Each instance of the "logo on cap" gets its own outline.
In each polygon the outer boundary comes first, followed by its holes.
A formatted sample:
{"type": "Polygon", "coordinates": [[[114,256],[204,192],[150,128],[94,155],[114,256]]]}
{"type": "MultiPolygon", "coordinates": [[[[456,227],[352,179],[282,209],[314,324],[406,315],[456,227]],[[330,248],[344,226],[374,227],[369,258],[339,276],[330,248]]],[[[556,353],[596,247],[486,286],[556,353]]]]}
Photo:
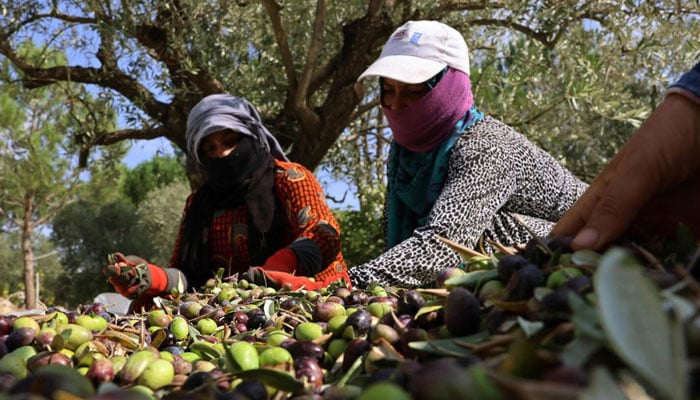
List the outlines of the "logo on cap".
{"type": "Polygon", "coordinates": [[[420,38],[422,35],[422,33],[416,32],[411,36],[410,41],[410,43],[414,44],[418,44],[418,42],[420,38]]]}
{"type": "Polygon", "coordinates": [[[397,41],[402,39],[406,36],[407,32],[407,30],[405,29],[403,29],[398,31],[392,36],[391,40],[395,40],[397,41]]]}

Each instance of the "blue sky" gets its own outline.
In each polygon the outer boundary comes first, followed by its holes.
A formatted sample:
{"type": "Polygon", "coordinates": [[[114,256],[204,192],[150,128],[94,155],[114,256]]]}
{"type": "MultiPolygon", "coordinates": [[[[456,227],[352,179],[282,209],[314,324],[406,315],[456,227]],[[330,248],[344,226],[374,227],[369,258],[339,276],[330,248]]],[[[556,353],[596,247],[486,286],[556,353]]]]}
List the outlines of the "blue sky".
{"type": "Polygon", "coordinates": [[[146,140],[138,140],[132,141],[130,149],[122,161],[130,168],[133,168],[140,163],[146,161],[150,160],[157,155],[166,155],[173,154],[172,146],[168,140],[164,138],[156,138],[158,139],[146,140]]]}

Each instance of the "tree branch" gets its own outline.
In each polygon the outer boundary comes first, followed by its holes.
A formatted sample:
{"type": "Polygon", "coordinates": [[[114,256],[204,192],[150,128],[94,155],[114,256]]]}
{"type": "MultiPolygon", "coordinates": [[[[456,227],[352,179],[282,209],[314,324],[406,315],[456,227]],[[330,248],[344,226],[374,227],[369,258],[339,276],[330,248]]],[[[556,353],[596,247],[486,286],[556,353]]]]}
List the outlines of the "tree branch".
{"type": "Polygon", "coordinates": [[[94,24],[98,21],[94,18],[73,16],[59,13],[52,10],[50,13],[46,13],[30,14],[30,17],[16,23],[15,28],[2,33],[0,37],[4,40],[16,33],[26,26],[44,19],[57,19],[66,22],[80,24],[94,24]]]}
{"type": "Polygon", "coordinates": [[[436,13],[447,13],[457,11],[477,10],[490,9],[500,9],[506,7],[504,3],[500,2],[489,2],[482,0],[476,0],[472,2],[462,2],[458,1],[454,2],[442,3],[437,9],[436,13]]]}
{"type": "Polygon", "coordinates": [[[282,23],[279,11],[280,11],[281,7],[275,0],[262,0],[261,2],[266,9],[270,18],[272,25],[275,38],[279,48],[280,54],[289,85],[289,91],[292,93],[296,93],[298,89],[298,85],[295,68],[294,67],[294,62],[284,29],[282,23]]]}
{"type": "MultiPolygon", "coordinates": [[[[111,69],[104,65],[99,68],[74,66],[59,66],[44,68],[37,68],[22,57],[13,49],[7,40],[0,40],[0,52],[6,57],[19,69],[23,72],[22,83],[27,89],[33,89],[64,81],[69,81],[95,84],[112,89],[136,103],[138,98],[140,107],[149,115],[157,120],[167,114],[168,105],[156,100],[147,88],[142,85],[135,79],[120,71],[116,65],[111,65],[111,69]]],[[[105,46],[101,46],[98,52],[98,57],[109,62],[113,57],[105,46]]]]}
{"type": "Polygon", "coordinates": [[[295,108],[303,124],[309,129],[314,129],[320,122],[319,116],[309,108],[308,103],[309,88],[315,65],[316,65],[322,44],[322,40],[326,17],[326,11],[325,0],[318,0],[313,28],[306,59],[306,63],[302,72],[301,77],[295,99],[295,108]]]}
{"type": "Polygon", "coordinates": [[[465,24],[469,25],[494,26],[508,27],[520,32],[544,44],[548,48],[553,48],[555,43],[550,40],[551,32],[540,32],[526,26],[507,19],[497,19],[487,18],[485,19],[478,19],[470,20],[465,24]]]}
{"type": "Polygon", "coordinates": [[[161,127],[155,127],[157,128],[125,129],[108,132],[102,132],[98,134],[95,140],[95,144],[100,145],[108,145],[129,139],[146,139],[144,140],[154,139],[160,137],[168,137],[168,129],[161,127]]]}
{"type": "Polygon", "coordinates": [[[358,118],[362,115],[378,106],[380,102],[379,98],[377,98],[367,103],[358,105],[355,110],[355,111],[351,116],[350,120],[353,121],[358,118]]]}

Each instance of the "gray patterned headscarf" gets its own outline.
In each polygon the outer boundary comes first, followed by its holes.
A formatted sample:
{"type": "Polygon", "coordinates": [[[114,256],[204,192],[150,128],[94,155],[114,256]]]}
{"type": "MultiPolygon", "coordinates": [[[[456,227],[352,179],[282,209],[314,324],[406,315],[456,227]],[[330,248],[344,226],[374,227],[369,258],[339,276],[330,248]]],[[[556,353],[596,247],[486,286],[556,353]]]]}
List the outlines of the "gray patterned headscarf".
{"type": "Polygon", "coordinates": [[[204,98],[191,109],[187,121],[186,137],[188,153],[201,165],[198,152],[202,139],[211,134],[222,130],[229,129],[251,137],[268,152],[272,154],[277,160],[289,161],[276,138],[272,135],[262,123],[259,113],[252,104],[242,98],[226,94],[214,94],[204,98]]]}

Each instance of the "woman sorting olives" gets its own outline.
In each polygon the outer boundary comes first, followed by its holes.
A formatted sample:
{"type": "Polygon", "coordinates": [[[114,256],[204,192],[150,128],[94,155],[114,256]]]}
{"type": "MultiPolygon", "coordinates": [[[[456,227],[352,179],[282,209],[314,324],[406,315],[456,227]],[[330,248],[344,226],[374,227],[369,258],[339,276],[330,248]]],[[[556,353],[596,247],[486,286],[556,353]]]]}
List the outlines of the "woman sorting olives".
{"type": "MultiPolygon", "coordinates": [[[[470,87],[468,48],[461,34],[453,28],[436,21],[409,21],[395,31],[384,45],[381,55],[357,80],[379,77],[381,107],[393,134],[388,166],[388,185],[384,215],[387,251],[375,259],[349,270],[353,285],[364,287],[372,282],[408,288],[430,285],[443,268],[459,265],[461,257],[439,240],[438,235],[472,248],[478,248],[482,237],[508,246],[526,242],[532,237],[518,219],[539,236],[547,236],[553,225],[588,187],[548,154],[512,128],[480,111],[475,104],[470,87]]],[[[485,244],[486,251],[494,250],[485,244]]]]}
{"type": "Polygon", "coordinates": [[[154,296],[200,288],[223,267],[227,275],[238,275],[268,286],[279,287],[317,289],[337,280],[349,281],[340,247],[340,227],[328,208],[321,186],[311,172],[300,164],[289,162],[275,138],[264,126],[256,109],[246,100],[226,94],[206,96],[189,112],[186,135],[189,156],[202,166],[207,175],[205,183],[187,198],[179,233],[170,262],[170,268],[162,268],[137,257],[113,253],[104,271],[119,294],[136,300],[131,306],[151,308],[154,296]]]}

